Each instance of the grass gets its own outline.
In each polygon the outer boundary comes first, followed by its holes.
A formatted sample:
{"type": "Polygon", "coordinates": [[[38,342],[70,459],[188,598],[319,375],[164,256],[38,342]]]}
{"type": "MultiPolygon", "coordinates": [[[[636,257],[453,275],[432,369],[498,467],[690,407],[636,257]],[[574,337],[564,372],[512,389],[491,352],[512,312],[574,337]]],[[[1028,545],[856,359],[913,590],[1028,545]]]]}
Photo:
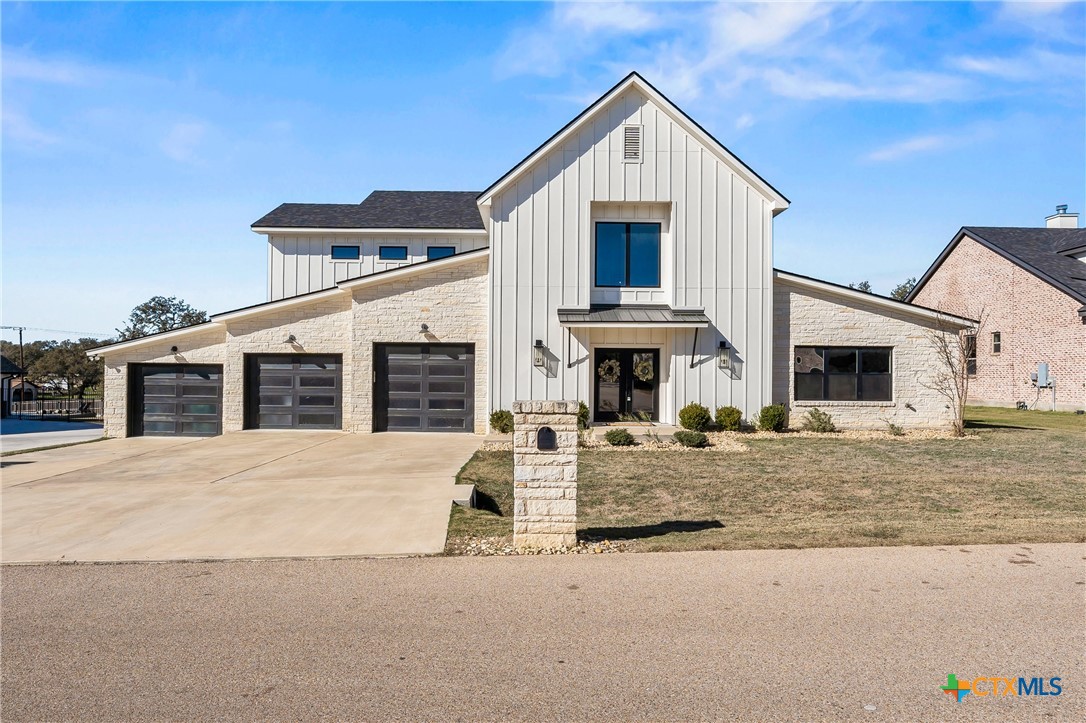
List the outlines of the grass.
{"type": "MultiPolygon", "coordinates": [[[[749,452],[664,450],[626,453],[610,450],[582,450],[579,456],[579,531],[585,537],[629,540],[627,547],[634,550],[751,549],[897,545],[950,545],[1086,541],[1086,417],[1067,413],[1029,412],[997,408],[969,408],[968,420],[976,439],[825,439],[784,435],[777,439],[748,439],[749,452]]],[[[509,537],[512,529],[512,454],[504,451],[479,452],[462,470],[460,480],[476,484],[482,509],[453,508],[450,520],[450,550],[461,537],[509,537]]]]}

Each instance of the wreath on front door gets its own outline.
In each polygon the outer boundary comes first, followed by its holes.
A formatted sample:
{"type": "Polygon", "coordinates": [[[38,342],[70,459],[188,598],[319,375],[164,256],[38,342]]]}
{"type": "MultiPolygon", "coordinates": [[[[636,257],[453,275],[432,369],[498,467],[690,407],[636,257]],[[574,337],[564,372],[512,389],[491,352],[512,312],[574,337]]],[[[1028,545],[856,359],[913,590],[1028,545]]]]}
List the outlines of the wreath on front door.
{"type": "Polygon", "coordinates": [[[654,377],[654,371],[652,359],[644,359],[634,364],[633,372],[636,378],[643,382],[651,382],[654,377]]]}
{"type": "Polygon", "coordinates": [[[600,365],[598,369],[598,375],[601,382],[608,383],[616,383],[619,381],[620,369],[619,361],[616,359],[606,359],[600,365]]]}

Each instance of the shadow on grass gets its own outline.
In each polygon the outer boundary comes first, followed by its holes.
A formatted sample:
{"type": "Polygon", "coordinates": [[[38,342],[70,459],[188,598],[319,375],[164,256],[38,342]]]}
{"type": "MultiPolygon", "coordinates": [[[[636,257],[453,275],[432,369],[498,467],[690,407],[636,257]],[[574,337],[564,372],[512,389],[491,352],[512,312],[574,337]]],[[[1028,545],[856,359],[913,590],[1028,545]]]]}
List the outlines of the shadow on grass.
{"type": "Polygon", "coordinates": [[[1041,430],[1045,428],[1041,427],[1016,425],[1007,423],[971,421],[966,420],[965,427],[971,429],[1004,429],[1027,430],[1041,430]]]}
{"type": "Polygon", "coordinates": [[[701,520],[695,521],[675,520],[649,525],[614,527],[600,527],[588,528],[578,531],[581,536],[589,538],[617,539],[628,540],[661,536],[673,533],[685,533],[724,528],[724,524],[717,520],[701,520]]]}
{"type": "Polygon", "coordinates": [[[490,495],[476,488],[474,503],[474,508],[500,516],[504,515],[498,502],[490,495]]]}

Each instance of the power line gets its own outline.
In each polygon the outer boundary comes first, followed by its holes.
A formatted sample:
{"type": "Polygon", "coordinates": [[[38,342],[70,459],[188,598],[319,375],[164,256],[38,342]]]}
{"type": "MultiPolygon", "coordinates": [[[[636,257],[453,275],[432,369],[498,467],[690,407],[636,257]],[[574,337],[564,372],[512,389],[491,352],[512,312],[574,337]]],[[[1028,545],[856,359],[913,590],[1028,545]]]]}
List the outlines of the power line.
{"type": "Polygon", "coordinates": [[[3,325],[0,329],[7,329],[25,331],[38,331],[72,335],[80,335],[90,337],[107,337],[111,335],[107,333],[86,331],[64,330],[29,327],[13,326],[3,325]]]}

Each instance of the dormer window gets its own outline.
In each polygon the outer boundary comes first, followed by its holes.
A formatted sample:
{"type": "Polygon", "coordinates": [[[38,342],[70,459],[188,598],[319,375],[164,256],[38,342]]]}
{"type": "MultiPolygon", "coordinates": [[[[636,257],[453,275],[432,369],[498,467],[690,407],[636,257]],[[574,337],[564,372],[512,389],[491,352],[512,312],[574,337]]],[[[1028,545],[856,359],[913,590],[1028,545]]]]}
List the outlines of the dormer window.
{"type": "Polygon", "coordinates": [[[597,222],[596,227],[595,252],[595,286],[606,288],[660,288],[660,255],[661,223],[629,223],[597,222]]]}
{"type": "Polygon", "coordinates": [[[379,259],[386,261],[407,261],[407,246],[379,246],[379,259]]]}
{"type": "Polygon", "coordinates": [[[456,251],[456,248],[452,246],[431,246],[427,248],[427,260],[434,260],[449,257],[455,255],[456,251]]]}
{"type": "Polygon", "coordinates": [[[360,260],[360,248],[357,246],[331,246],[331,256],[332,260],[360,260]]]}

